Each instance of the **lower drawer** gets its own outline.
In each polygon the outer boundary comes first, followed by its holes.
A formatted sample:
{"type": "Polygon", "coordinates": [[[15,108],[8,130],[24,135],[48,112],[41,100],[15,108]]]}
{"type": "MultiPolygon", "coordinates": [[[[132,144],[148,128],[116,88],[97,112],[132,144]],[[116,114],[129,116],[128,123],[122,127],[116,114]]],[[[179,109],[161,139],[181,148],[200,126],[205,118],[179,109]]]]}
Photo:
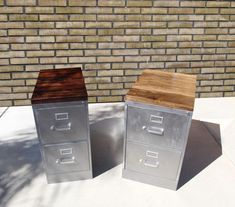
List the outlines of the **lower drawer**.
{"type": "Polygon", "coordinates": [[[146,146],[138,144],[131,142],[127,142],[126,147],[125,169],[130,170],[154,176],[168,179],[175,180],[177,179],[177,177],[180,165],[181,156],[181,152],[175,151],[171,151],[164,149],[162,149],[155,147],[146,146]]]}
{"type": "Polygon", "coordinates": [[[70,143],[55,145],[47,145],[43,146],[42,151],[45,169],[47,173],[67,173],[77,171],[86,171],[90,169],[88,143],[84,141],[85,142],[70,143]]]}

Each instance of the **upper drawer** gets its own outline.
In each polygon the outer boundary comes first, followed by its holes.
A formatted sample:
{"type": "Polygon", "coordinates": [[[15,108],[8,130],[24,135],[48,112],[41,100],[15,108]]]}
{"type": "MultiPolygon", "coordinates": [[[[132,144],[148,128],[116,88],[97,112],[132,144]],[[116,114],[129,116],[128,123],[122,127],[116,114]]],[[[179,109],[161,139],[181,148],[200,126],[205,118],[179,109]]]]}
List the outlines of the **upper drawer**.
{"type": "Polygon", "coordinates": [[[188,122],[190,121],[190,117],[186,115],[175,114],[152,109],[147,109],[132,106],[128,106],[127,111],[127,139],[132,141],[139,142],[149,145],[154,145],[162,147],[177,149],[182,149],[188,134],[188,122]]]}
{"type": "Polygon", "coordinates": [[[88,116],[86,106],[83,104],[79,105],[67,106],[59,107],[55,107],[36,109],[34,110],[36,121],[38,134],[40,139],[43,144],[52,143],[57,143],[69,141],[74,141],[78,140],[87,139],[88,131],[88,116]]]}

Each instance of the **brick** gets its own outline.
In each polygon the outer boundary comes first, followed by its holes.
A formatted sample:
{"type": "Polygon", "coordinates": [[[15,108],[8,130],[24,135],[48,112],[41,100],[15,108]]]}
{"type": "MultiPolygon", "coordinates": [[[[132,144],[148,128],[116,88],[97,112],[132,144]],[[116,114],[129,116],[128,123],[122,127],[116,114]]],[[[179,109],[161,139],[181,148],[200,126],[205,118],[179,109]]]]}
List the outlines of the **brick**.
{"type": "Polygon", "coordinates": [[[141,22],[141,27],[144,28],[166,28],[167,25],[166,22],[141,22]]]}
{"type": "Polygon", "coordinates": [[[209,7],[217,7],[215,8],[220,7],[230,7],[230,2],[228,1],[223,2],[217,1],[208,1],[206,6],[209,7]]]}
{"type": "Polygon", "coordinates": [[[98,15],[97,17],[98,21],[106,21],[110,22],[111,20],[111,22],[118,21],[123,21],[124,19],[124,15],[111,15],[105,14],[107,15],[98,15]]]}
{"type": "Polygon", "coordinates": [[[235,52],[234,48],[217,48],[217,53],[223,53],[227,54],[232,53],[234,54],[235,52]]]}
{"type": "Polygon", "coordinates": [[[40,29],[39,31],[39,35],[46,36],[54,36],[63,35],[67,35],[68,33],[66,29],[40,29]]]}
{"type": "Polygon", "coordinates": [[[146,69],[147,68],[152,69],[150,68],[154,69],[159,68],[164,68],[164,62],[153,62],[155,63],[151,62],[147,62],[145,63],[140,63],[139,66],[140,69],[146,69]]]}
{"type": "Polygon", "coordinates": [[[88,83],[110,83],[111,82],[111,78],[109,77],[87,77],[86,79],[85,77],[85,81],[86,85],[88,83]]]}
{"type": "Polygon", "coordinates": [[[86,36],[85,38],[85,42],[110,42],[111,40],[111,36],[86,36]]]}
{"type": "Polygon", "coordinates": [[[85,50],[85,56],[98,56],[111,55],[111,50],[85,50]]]}
{"type": "Polygon", "coordinates": [[[209,93],[202,93],[200,94],[200,98],[213,97],[219,97],[223,96],[223,93],[221,92],[211,92],[209,93]]]}
{"type": "Polygon", "coordinates": [[[152,18],[151,15],[140,15],[137,14],[133,15],[126,15],[126,20],[129,21],[151,21],[152,18]]]}
{"type": "Polygon", "coordinates": [[[235,80],[225,80],[224,83],[224,85],[235,85],[235,80]]]}
{"type": "Polygon", "coordinates": [[[209,80],[207,81],[202,81],[200,82],[201,86],[208,86],[219,85],[223,85],[223,81],[221,80],[209,80]]]}
{"type": "MultiPolygon", "coordinates": [[[[229,15],[206,15],[205,18],[206,21],[229,21],[229,15]]],[[[225,28],[227,23],[226,22],[222,22],[224,26],[225,28]]]]}
{"type": "Polygon", "coordinates": [[[135,75],[139,75],[142,74],[143,70],[139,70],[136,69],[132,70],[125,70],[125,75],[133,75],[131,76],[135,75]]]}
{"type": "Polygon", "coordinates": [[[27,105],[31,105],[31,101],[29,100],[13,100],[13,105],[16,106],[22,106],[23,104],[23,106],[27,105]]]}
{"type": "Polygon", "coordinates": [[[91,15],[85,14],[73,14],[71,15],[70,16],[70,21],[96,21],[96,15],[94,14],[89,14],[91,15]]]}
{"type": "Polygon", "coordinates": [[[56,52],[56,56],[60,57],[58,56],[64,56],[68,57],[73,56],[82,56],[83,54],[82,50],[57,50],[56,52]]]}
{"type": "Polygon", "coordinates": [[[83,28],[84,26],[84,22],[56,22],[56,28],[83,28]]]}
{"type": "Polygon", "coordinates": [[[26,42],[31,42],[29,43],[33,42],[31,43],[35,42],[37,43],[44,42],[55,42],[55,38],[51,36],[50,37],[40,36],[35,36],[29,37],[31,36],[27,37],[26,38],[26,42]]]}
{"type": "Polygon", "coordinates": [[[126,43],[126,48],[151,48],[151,43],[145,42],[134,42],[130,43],[126,43]]]}
{"type": "Polygon", "coordinates": [[[27,0],[19,1],[11,0],[7,0],[6,3],[6,5],[11,6],[35,6],[36,4],[36,0],[27,0]]]}
{"type": "Polygon", "coordinates": [[[215,8],[195,8],[195,14],[218,14],[219,13],[219,9],[215,8]]]}
{"type": "Polygon", "coordinates": [[[227,97],[231,97],[235,96],[235,92],[224,92],[224,96],[227,97]]]}
{"type": "Polygon", "coordinates": [[[165,8],[157,8],[151,7],[153,8],[142,8],[141,11],[142,14],[167,14],[167,9],[165,8]]]}
{"type": "Polygon", "coordinates": [[[150,56],[125,56],[125,61],[128,62],[149,62],[150,60],[150,56]]]}
{"type": "Polygon", "coordinates": [[[111,64],[107,63],[99,63],[95,64],[85,64],[84,68],[86,69],[90,69],[88,70],[93,69],[98,70],[102,70],[107,69],[105,70],[111,69],[111,64]]]}
{"type": "Polygon", "coordinates": [[[36,15],[19,14],[11,14],[13,15],[9,15],[9,20],[12,21],[38,21],[38,16],[36,15]]]}
{"type": "Polygon", "coordinates": [[[193,27],[193,23],[191,22],[169,22],[168,25],[169,28],[192,28],[193,27]]]}
{"type": "Polygon", "coordinates": [[[7,31],[5,30],[0,30],[0,37],[3,36],[7,36],[7,31]]]}
{"type": "Polygon", "coordinates": [[[192,39],[192,35],[168,35],[167,37],[167,41],[191,41],[192,39]]]}
{"type": "Polygon", "coordinates": [[[96,90],[97,88],[97,84],[86,84],[86,89],[89,90],[96,90]]]}
{"type": "Polygon", "coordinates": [[[6,100],[2,100],[4,101],[0,101],[0,106],[3,107],[11,106],[12,105],[12,101],[6,100]]]}
{"type": "Polygon", "coordinates": [[[225,60],[226,59],[226,55],[203,55],[203,58],[201,59],[206,60],[225,60]]]}
{"type": "Polygon", "coordinates": [[[221,41],[230,40],[235,40],[235,35],[218,35],[218,40],[223,40],[221,41]]]}
{"type": "Polygon", "coordinates": [[[213,28],[218,27],[219,23],[218,25],[218,22],[207,22],[203,21],[205,22],[194,22],[194,28],[200,27],[203,28],[213,28]]]}
{"type": "Polygon", "coordinates": [[[161,1],[153,1],[154,3],[154,7],[178,7],[179,5],[179,1],[163,1],[159,0],[161,1]]]}
{"type": "Polygon", "coordinates": [[[9,44],[2,44],[1,42],[0,47],[0,51],[5,51],[9,49],[9,44]]]}
{"type": "Polygon", "coordinates": [[[127,1],[127,6],[130,7],[151,7],[152,5],[152,1],[144,0],[146,1],[136,1],[131,0],[127,1]]]}
{"type": "Polygon", "coordinates": [[[84,29],[80,30],[76,29],[70,29],[69,32],[70,35],[86,35],[87,36],[92,35],[96,35],[96,30],[94,29],[84,29]]]}
{"type": "Polygon", "coordinates": [[[10,73],[0,73],[0,80],[1,80],[4,79],[2,80],[6,79],[10,79],[11,78],[10,73]]]}
{"type": "Polygon", "coordinates": [[[98,84],[98,88],[101,89],[122,89],[123,87],[123,83],[115,83],[107,84],[109,83],[105,84],[98,84]]]}
{"type": "Polygon", "coordinates": [[[66,15],[58,15],[54,14],[52,15],[40,15],[40,21],[51,21],[49,22],[56,21],[67,21],[68,20],[68,16],[66,15]]]}
{"type": "Polygon", "coordinates": [[[69,60],[70,63],[89,63],[96,62],[96,58],[94,57],[70,57],[69,60]]]}
{"type": "Polygon", "coordinates": [[[56,36],[56,42],[62,42],[66,43],[75,42],[84,42],[83,37],[81,36],[56,36]]]}
{"type": "Polygon", "coordinates": [[[192,50],[192,54],[215,54],[216,49],[214,48],[193,48],[192,50]]]}
{"type": "Polygon", "coordinates": [[[228,34],[228,29],[226,28],[215,28],[211,29],[205,29],[205,34],[228,34]]]}
{"type": "Polygon", "coordinates": [[[196,92],[210,92],[211,91],[211,87],[197,87],[196,90],[196,92]]]}
{"type": "Polygon", "coordinates": [[[121,89],[123,90],[118,89],[120,90],[111,90],[111,94],[112,96],[115,95],[126,95],[128,91],[127,89],[121,89]]]}
{"type": "Polygon", "coordinates": [[[73,68],[77,67],[75,68],[79,67],[82,68],[83,67],[82,64],[75,64],[77,63],[72,64],[74,63],[70,64],[66,63],[66,64],[55,65],[56,70],[57,69],[66,68],[70,68],[68,67],[73,68]]]}
{"type": "Polygon", "coordinates": [[[114,77],[112,78],[113,82],[135,82],[137,80],[137,76],[123,76],[121,77],[114,77]]]}
{"type": "Polygon", "coordinates": [[[154,42],[156,43],[151,43],[153,44],[153,48],[176,48],[177,46],[177,42],[154,42]]]}
{"type": "Polygon", "coordinates": [[[235,54],[231,54],[233,55],[230,54],[228,56],[227,54],[227,59],[230,60],[235,60],[235,54]]]}
{"type": "Polygon", "coordinates": [[[191,8],[169,8],[169,9],[168,13],[171,14],[193,14],[193,9],[191,8]]]}
{"type": "Polygon", "coordinates": [[[137,63],[128,63],[122,62],[124,63],[113,63],[112,65],[112,69],[124,69],[128,68],[129,69],[133,69],[137,68],[137,63]]]}
{"type": "Polygon", "coordinates": [[[24,51],[9,51],[1,53],[0,54],[0,58],[7,58],[20,57],[24,57],[25,56],[24,51]]]}
{"type": "Polygon", "coordinates": [[[214,62],[212,61],[202,61],[200,62],[191,62],[191,67],[197,67],[195,68],[202,67],[200,68],[205,67],[214,67],[214,62]]]}
{"type": "Polygon", "coordinates": [[[9,65],[7,66],[0,66],[0,72],[8,72],[19,71],[23,71],[24,70],[24,66],[20,65],[21,66],[9,65]]]}
{"type": "Polygon", "coordinates": [[[98,35],[124,35],[124,29],[99,29],[98,31],[98,35]]]}
{"type": "Polygon", "coordinates": [[[27,51],[26,55],[28,56],[26,57],[41,57],[39,56],[44,57],[54,56],[54,51],[27,51]]]}
{"type": "Polygon", "coordinates": [[[40,29],[43,28],[54,28],[54,23],[52,22],[25,22],[25,28],[36,28],[40,29]]]}
{"type": "MultiPolygon", "coordinates": [[[[11,87],[0,87],[0,93],[11,93],[11,87]]],[[[1,104],[0,104],[1,107],[1,104]]],[[[1,103],[1,102],[0,102],[1,103]]]]}
{"type": "Polygon", "coordinates": [[[66,49],[70,48],[68,47],[70,46],[66,43],[55,43],[51,44],[41,44],[42,49],[45,50],[49,50],[47,49],[51,50],[66,49]]]}
{"type": "Polygon", "coordinates": [[[0,43],[20,43],[24,42],[24,38],[22,37],[0,37],[0,43]]]}
{"type": "Polygon", "coordinates": [[[9,60],[7,59],[0,59],[0,65],[9,65],[9,60]]]}
{"type": "Polygon", "coordinates": [[[12,74],[12,78],[15,79],[22,79],[37,78],[38,77],[38,73],[32,72],[15,72],[13,73],[12,74]]]}
{"type": "Polygon", "coordinates": [[[86,77],[96,76],[96,74],[97,74],[95,70],[85,71],[84,69],[83,72],[82,72],[85,78],[86,77]]]}
{"type": "Polygon", "coordinates": [[[113,41],[116,42],[136,42],[137,40],[137,43],[140,39],[140,37],[138,36],[113,36],[113,41]]]}
{"type": "Polygon", "coordinates": [[[20,86],[24,85],[24,80],[1,80],[0,82],[0,86],[5,86],[3,87],[10,86],[20,86]]]}
{"type": "Polygon", "coordinates": [[[153,34],[155,35],[166,34],[170,35],[171,34],[178,34],[178,29],[153,29],[153,34]]]}
{"type": "Polygon", "coordinates": [[[51,64],[58,63],[56,64],[63,63],[67,63],[67,58],[57,57],[48,57],[46,58],[40,58],[40,63],[43,64],[51,64]]]}
{"type": "Polygon", "coordinates": [[[92,90],[94,91],[91,90],[89,91],[88,92],[88,96],[105,96],[106,94],[106,96],[110,95],[110,91],[108,90],[94,90],[96,91],[92,90]]]}
{"type": "Polygon", "coordinates": [[[197,60],[201,60],[201,56],[199,55],[178,55],[177,58],[179,61],[186,61],[197,60]]]}
{"type": "Polygon", "coordinates": [[[231,68],[226,68],[226,72],[228,73],[232,72],[230,73],[235,73],[235,67],[229,67],[231,68]]]}
{"type": "Polygon", "coordinates": [[[0,94],[0,100],[4,100],[15,99],[23,99],[27,98],[27,94],[23,93],[8,93],[6,94],[0,94]]]}
{"type": "Polygon", "coordinates": [[[98,76],[123,76],[124,72],[123,74],[123,70],[99,70],[98,72],[98,76]]]}
{"type": "Polygon", "coordinates": [[[38,5],[41,6],[66,6],[66,1],[64,0],[38,0],[38,5]]]}
{"type": "Polygon", "coordinates": [[[95,49],[96,47],[96,43],[74,43],[70,45],[71,49],[95,49]]]}
{"type": "Polygon", "coordinates": [[[195,48],[202,47],[202,43],[200,42],[179,42],[179,47],[182,48],[195,48]]]}
{"type": "Polygon", "coordinates": [[[166,68],[182,68],[186,67],[187,69],[189,67],[189,63],[187,62],[169,62],[167,63],[166,64],[166,68]]]}
{"type": "Polygon", "coordinates": [[[180,4],[181,7],[205,7],[206,3],[207,2],[201,1],[181,1],[180,4]]]}
{"type": "Polygon", "coordinates": [[[0,21],[7,21],[7,15],[0,15],[0,21]]]}
{"type": "Polygon", "coordinates": [[[35,86],[37,81],[37,79],[26,79],[25,83],[26,81],[26,86],[35,86]]]}
{"type": "Polygon", "coordinates": [[[141,49],[140,52],[141,55],[162,55],[166,53],[165,49],[141,49]]]}
{"type": "Polygon", "coordinates": [[[93,103],[97,102],[96,99],[96,97],[88,97],[88,103],[93,103]]]}
{"type": "Polygon", "coordinates": [[[215,61],[215,66],[217,66],[222,67],[227,66],[231,67],[229,66],[235,66],[235,61],[215,61]]]}
{"type": "Polygon", "coordinates": [[[204,16],[202,15],[195,15],[191,14],[189,15],[180,15],[179,18],[180,21],[203,21],[204,20],[204,16]]]}
{"type": "Polygon", "coordinates": [[[96,6],[96,0],[78,0],[80,1],[76,0],[69,0],[68,4],[70,5],[68,6],[82,6],[89,7],[96,6]]]}
{"type": "Polygon", "coordinates": [[[223,68],[201,68],[201,73],[224,73],[225,69],[223,68]]]}
{"type": "Polygon", "coordinates": [[[192,51],[188,48],[184,49],[177,48],[173,49],[168,49],[166,50],[166,54],[182,54],[180,55],[185,54],[190,54],[191,52],[192,51]]]}
{"type": "Polygon", "coordinates": [[[97,62],[122,62],[123,61],[123,57],[121,56],[113,56],[107,57],[103,56],[105,57],[100,56],[102,57],[97,57],[97,62]]]}
{"type": "Polygon", "coordinates": [[[98,6],[111,7],[121,7],[125,6],[125,0],[99,0],[98,2],[98,6]]]}
{"type": "Polygon", "coordinates": [[[129,35],[150,35],[151,33],[151,29],[126,29],[126,34],[129,35]]]}
{"type": "Polygon", "coordinates": [[[195,74],[199,74],[200,72],[200,68],[176,68],[176,72],[182,73],[195,74]]]}
{"type": "Polygon", "coordinates": [[[22,13],[23,11],[22,7],[6,7],[2,6],[4,7],[0,7],[0,14],[9,14],[18,13],[22,13]]]}
{"type": "MultiPolygon", "coordinates": [[[[211,48],[220,47],[227,47],[227,42],[212,41],[207,41],[209,42],[204,42],[204,47],[213,47],[211,48]]],[[[218,48],[219,52],[220,51],[225,49],[221,49],[221,50],[218,48]]]]}
{"type": "Polygon", "coordinates": [[[193,35],[198,34],[203,34],[204,32],[204,30],[202,29],[196,28],[192,28],[194,29],[179,29],[179,34],[195,34],[193,35]]]}
{"type": "Polygon", "coordinates": [[[20,28],[23,28],[24,26],[22,22],[0,22],[0,28],[3,29],[20,28]]]}
{"type": "Polygon", "coordinates": [[[86,23],[85,27],[88,28],[111,28],[112,27],[112,23],[110,22],[86,22],[86,23]]]}
{"type": "Polygon", "coordinates": [[[106,96],[102,97],[98,97],[98,102],[102,103],[103,102],[118,102],[123,101],[123,100],[122,96],[110,96],[104,97],[106,96]]]}
{"type": "Polygon", "coordinates": [[[37,58],[11,58],[10,61],[11,64],[37,64],[39,62],[37,58]]]}
{"type": "Polygon", "coordinates": [[[166,36],[160,35],[156,36],[143,36],[141,37],[141,41],[154,41],[152,42],[161,41],[165,41],[166,40],[166,36]]]}
{"type": "Polygon", "coordinates": [[[235,79],[235,74],[233,73],[229,73],[225,74],[214,74],[214,79],[235,79]]]}
{"type": "Polygon", "coordinates": [[[35,29],[8,29],[8,35],[11,36],[28,36],[37,35],[37,30],[35,29]]]}
{"type": "Polygon", "coordinates": [[[152,15],[153,21],[177,21],[178,19],[178,15],[158,15],[154,14],[152,15]]]}
{"type": "MultiPolygon", "coordinates": [[[[225,27],[224,29],[221,29],[223,33],[223,30],[224,30],[224,33],[223,34],[230,33],[230,34],[235,34],[235,29],[234,28],[231,28],[229,29],[229,33],[225,27]],[[225,33],[226,30],[227,32],[225,33]]],[[[221,32],[220,34],[222,34],[221,32]]]]}
{"type": "MultiPolygon", "coordinates": [[[[121,14],[139,14],[141,10],[140,8],[130,8],[127,7],[123,8],[114,8],[114,13],[121,14]]],[[[142,9],[142,13],[144,14],[145,13],[142,9]]]]}
{"type": "Polygon", "coordinates": [[[176,56],[174,55],[155,55],[151,57],[152,59],[150,60],[155,61],[176,61],[176,56]]]}
{"type": "Polygon", "coordinates": [[[220,12],[222,14],[235,14],[235,8],[228,8],[224,9],[221,9],[220,12]]]}
{"type": "Polygon", "coordinates": [[[140,27],[140,23],[138,22],[114,22],[113,25],[114,28],[129,28],[127,29],[134,28],[139,28],[140,27]]]}
{"type": "Polygon", "coordinates": [[[54,68],[53,65],[26,65],[25,68],[26,71],[38,71],[44,69],[42,70],[47,69],[53,69],[54,68]]]}
{"type": "Polygon", "coordinates": [[[193,38],[193,40],[198,41],[210,41],[211,40],[212,41],[217,39],[217,36],[215,35],[194,35],[193,38]]]}
{"type": "Polygon", "coordinates": [[[56,7],[56,13],[69,14],[74,14],[83,13],[83,8],[81,7],[56,7]]]}
{"type": "Polygon", "coordinates": [[[94,8],[85,8],[85,13],[87,14],[91,13],[89,14],[109,14],[113,13],[112,8],[107,8],[98,7],[94,8]]]}
{"type": "Polygon", "coordinates": [[[111,42],[109,43],[98,43],[98,48],[104,49],[108,48],[107,49],[109,48],[111,49],[118,48],[125,48],[125,43],[117,43],[119,44],[111,42]]]}
{"type": "Polygon", "coordinates": [[[122,49],[120,50],[113,50],[112,53],[114,55],[138,55],[138,50],[136,49],[122,49]]]}

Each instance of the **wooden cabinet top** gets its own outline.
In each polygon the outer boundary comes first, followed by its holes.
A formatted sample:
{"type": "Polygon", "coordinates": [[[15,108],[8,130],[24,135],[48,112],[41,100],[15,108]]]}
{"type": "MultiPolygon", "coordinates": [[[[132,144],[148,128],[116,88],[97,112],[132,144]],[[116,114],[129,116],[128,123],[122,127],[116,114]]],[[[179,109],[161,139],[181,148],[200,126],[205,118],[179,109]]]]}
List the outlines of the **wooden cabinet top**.
{"type": "Polygon", "coordinates": [[[174,108],[186,110],[193,111],[195,97],[196,83],[196,76],[194,75],[182,74],[178,73],[166,72],[158,70],[154,70],[146,69],[139,78],[129,91],[126,96],[126,100],[139,102],[157,105],[174,108]]]}
{"type": "Polygon", "coordinates": [[[31,100],[32,104],[47,103],[58,102],[79,101],[83,100],[87,100],[87,93],[82,73],[81,68],[73,68],[71,69],[58,69],[40,70],[39,74],[35,88],[31,100]]]}

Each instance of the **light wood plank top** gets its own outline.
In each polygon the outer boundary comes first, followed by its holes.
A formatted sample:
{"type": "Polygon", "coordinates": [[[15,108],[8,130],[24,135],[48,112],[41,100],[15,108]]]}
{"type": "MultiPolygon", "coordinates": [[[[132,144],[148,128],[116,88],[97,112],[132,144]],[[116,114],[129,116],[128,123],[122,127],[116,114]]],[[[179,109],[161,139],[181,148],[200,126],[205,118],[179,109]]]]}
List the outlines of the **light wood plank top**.
{"type": "Polygon", "coordinates": [[[196,85],[196,75],[181,74],[181,73],[166,72],[158,70],[146,69],[139,78],[129,91],[126,96],[126,100],[158,105],[173,108],[181,109],[186,110],[193,111],[195,97],[196,85]]]}

